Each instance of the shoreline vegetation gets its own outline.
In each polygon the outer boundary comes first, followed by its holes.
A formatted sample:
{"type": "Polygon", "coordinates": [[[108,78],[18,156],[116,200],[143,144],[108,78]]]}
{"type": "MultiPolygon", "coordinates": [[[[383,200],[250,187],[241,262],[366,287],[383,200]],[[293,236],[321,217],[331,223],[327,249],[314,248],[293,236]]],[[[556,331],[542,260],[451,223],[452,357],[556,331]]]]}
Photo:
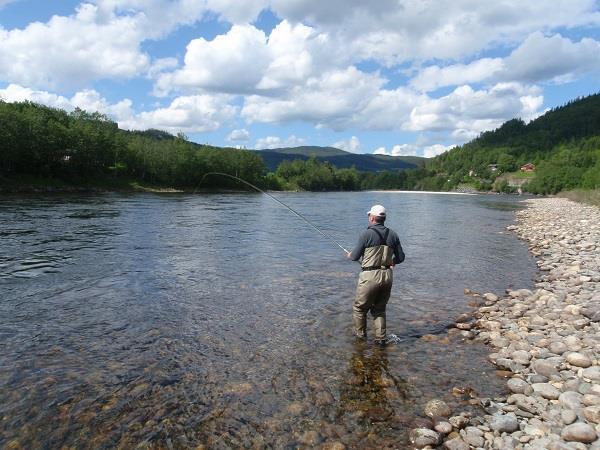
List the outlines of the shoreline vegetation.
{"type": "MultiPolygon", "coordinates": [[[[339,168],[315,154],[306,160],[292,154],[269,173],[260,151],[222,148],[190,142],[184,134],[173,135],[159,130],[131,131],[123,130],[107,116],[78,109],[69,112],[29,102],[8,103],[0,100],[0,192],[80,192],[91,191],[194,192],[200,190],[247,190],[242,184],[225,177],[203,177],[210,172],[221,172],[239,177],[266,190],[279,191],[341,191],[386,190],[447,192],[522,192],[546,195],[564,191],[600,189],[600,94],[594,94],[550,111],[527,124],[518,119],[509,120],[496,130],[483,133],[476,139],[428,160],[420,167],[402,170],[367,171],[359,167],[339,168]],[[521,167],[529,167],[534,173],[521,172],[521,167]]],[[[577,193],[582,200],[589,198],[577,193]]]]}
{"type": "Polygon", "coordinates": [[[497,374],[506,378],[507,395],[499,397],[478,399],[486,414],[475,417],[463,412],[452,416],[448,406],[440,400],[432,400],[425,407],[425,414],[432,418],[431,428],[414,428],[409,435],[416,448],[430,448],[440,445],[447,450],[466,450],[470,448],[509,449],[543,449],[556,450],[600,448],[600,310],[600,261],[597,256],[600,248],[600,208],[561,198],[527,199],[527,208],[516,213],[516,223],[506,228],[528,243],[531,254],[536,257],[540,273],[534,289],[512,289],[500,297],[492,293],[479,294],[464,289],[480,306],[471,314],[463,314],[449,334],[490,345],[489,359],[498,369],[497,374]]]}

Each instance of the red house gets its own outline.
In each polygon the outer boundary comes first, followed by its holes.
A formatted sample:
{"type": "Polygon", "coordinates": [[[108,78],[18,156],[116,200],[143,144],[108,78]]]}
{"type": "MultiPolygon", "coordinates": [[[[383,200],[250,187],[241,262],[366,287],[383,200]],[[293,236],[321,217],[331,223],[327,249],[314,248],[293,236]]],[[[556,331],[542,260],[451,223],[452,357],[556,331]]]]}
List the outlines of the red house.
{"type": "Polygon", "coordinates": [[[531,163],[528,163],[522,166],[521,166],[520,170],[523,172],[534,172],[535,170],[535,165],[531,163]]]}

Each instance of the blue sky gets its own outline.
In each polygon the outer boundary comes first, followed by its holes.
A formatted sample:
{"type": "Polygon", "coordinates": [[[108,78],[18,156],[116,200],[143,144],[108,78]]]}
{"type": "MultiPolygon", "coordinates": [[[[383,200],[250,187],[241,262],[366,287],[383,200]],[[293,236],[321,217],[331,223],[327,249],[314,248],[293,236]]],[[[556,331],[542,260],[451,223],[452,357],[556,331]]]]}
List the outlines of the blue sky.
{"type": "Polygon", "coordinates": [[[30,100],[70,110],[76,107],[104,112],[127,129],[159,128],[174,133],[183,132],[196,142],[225,146],[260,148],[302,145],[332,145],[357,153],[434,156],[516,116],[528,121],[576,97],[600,92],[600,12],[597,0],[505,1],[497,4],[472,0],[437,1],[385,0],[370,3],[359,0],[139,0],[96,0],[80,1],[0,0],[0,97],[6,101],[30,100]]]}

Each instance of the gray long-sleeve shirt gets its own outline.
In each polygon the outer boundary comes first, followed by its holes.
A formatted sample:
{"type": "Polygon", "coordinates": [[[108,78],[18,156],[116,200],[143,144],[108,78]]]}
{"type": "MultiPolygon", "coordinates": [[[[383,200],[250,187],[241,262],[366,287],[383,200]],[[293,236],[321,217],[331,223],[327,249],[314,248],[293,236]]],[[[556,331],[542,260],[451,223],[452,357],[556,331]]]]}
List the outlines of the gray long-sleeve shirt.
{"type": "Polygon", "coordinates": [[[376,224],[369,227],[360,236],[357,245],[352,251],[350,257],[352,260],[357,261],[363,256],[366,248],[379,246],[380,245],[386,245],[392,248],[394,254],[393,263],[398,264],[404,262],[405,256],[397,233],[381,224],[376,224]],[[388,231],[386,242],[381,242],[381,238],[377,231],[384,237],[387,229],[388,231]]]}

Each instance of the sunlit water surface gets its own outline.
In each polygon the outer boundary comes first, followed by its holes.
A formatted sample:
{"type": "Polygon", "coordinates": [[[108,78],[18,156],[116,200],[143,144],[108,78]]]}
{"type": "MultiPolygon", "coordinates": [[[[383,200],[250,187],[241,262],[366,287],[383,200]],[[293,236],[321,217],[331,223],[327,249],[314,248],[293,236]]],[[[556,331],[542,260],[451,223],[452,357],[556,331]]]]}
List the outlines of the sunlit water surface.
{"type": "Polygon", "coordinates": [[[469,408],[466,397],[452,396],[452,387],[468,387],[487,397],[503,392],[503,383],[486,360],[486,348],[457,340],[428,343],[420,336],[444,333],[454,317],[469,310],[463,288],[500,293],[507,287],[531,287],[535,268],[524,244],[504,230],[520,206],[516,197],[488,196],[451,196],[367,192],[363,193],[277,193],[279,197],[350,248],[366,225],[366,212],[373,203],[382,203],[389,209],[388,224],[398,232],[408,258],[394,271],[395,282],[388,310],[388,330],[402,340],[382,350],[354,342],[351,332],[351,307],[359,266],[346,260],[339,249],[266,196],[257,194],[183,195],[3,196],[0,201],[0,445],[28,448],[131,448],[138,445],[154,448],[185,448],[203,445],[209,448],[286,448],[340,441],[348,448],[402,447],[412,423],[430,398],[444,398],[457,411],[469,408]]]}

